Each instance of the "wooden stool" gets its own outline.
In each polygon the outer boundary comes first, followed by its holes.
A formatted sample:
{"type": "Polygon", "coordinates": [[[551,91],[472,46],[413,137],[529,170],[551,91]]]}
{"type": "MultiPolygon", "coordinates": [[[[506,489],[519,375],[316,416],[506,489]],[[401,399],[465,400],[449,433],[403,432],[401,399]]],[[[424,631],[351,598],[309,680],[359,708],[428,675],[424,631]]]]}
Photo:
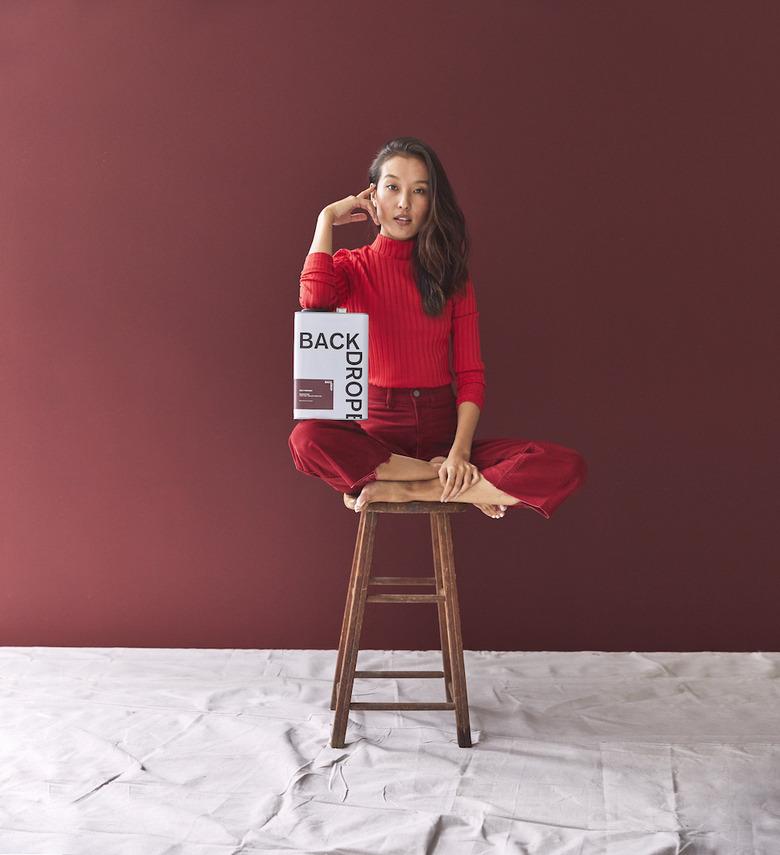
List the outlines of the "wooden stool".
{"type": "Polygon", "coordinates": [[[336,748],[344,747],[349,709],[455,710],[458,746],[472,747],[460,621],[449,515],[467,510],[469,504],[456,502],[414,501],[409,502],[372,502],[361,512],[342,626],[330,709],[336,711],[332,731],[330,746],[336,748]],[[444,671],[356,671],[365,602],[380,603],[437,603],[444,671]],[[370,577],[376,521],[378,513],[430,514],[435,577],[370,577]],[[444,678],[446,702],[421,703],[352,703],[354,677],[365,678],[444,678]],[[436,593],[399,593],[367,595],[368,585],[414,585],[435,586],[436,593]]]}

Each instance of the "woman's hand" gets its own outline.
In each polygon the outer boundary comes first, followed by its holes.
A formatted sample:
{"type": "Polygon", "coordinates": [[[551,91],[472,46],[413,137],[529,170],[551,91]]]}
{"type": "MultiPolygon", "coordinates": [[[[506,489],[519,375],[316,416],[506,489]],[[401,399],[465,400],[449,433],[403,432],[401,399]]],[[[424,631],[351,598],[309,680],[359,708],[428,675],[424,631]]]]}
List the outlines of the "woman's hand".
{"type": "Polygon", "coordinates": [[[480,475],[479,470],[469,462],[470,455],[465,452],[451,450],[448,456],[439,468],[439,478],[444,488],[440,501],[446,501],[460,494],[479,481],[480,475]]]}
{"type": "Polygon", "coordinates": [[[365,222],[370,216],[376,225],[380,225],[369,196],[375,187],[372,182],[367,188],[356,195],[351,195],[329,205],[323,210],[329,212],[334,226],[357,222],[365,222]],[[352,214],[355,208],[360,208],[368,212],[368,217],[359,211],[352,214]]]}

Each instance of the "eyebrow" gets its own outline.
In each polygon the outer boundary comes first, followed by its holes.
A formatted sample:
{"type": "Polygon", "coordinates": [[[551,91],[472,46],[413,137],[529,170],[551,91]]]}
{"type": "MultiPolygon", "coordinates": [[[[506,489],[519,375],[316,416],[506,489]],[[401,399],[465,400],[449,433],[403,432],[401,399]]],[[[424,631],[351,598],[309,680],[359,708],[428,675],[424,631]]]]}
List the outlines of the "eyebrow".
{"type": "MultiPolygon", "coordinates": [[[[398,176],[391,174],[387,174],[386,173],[385,178],[394,178],[398,179],[398,176]]],[[[417,181],[412,183],[422,183],[429,184],[429,181],[425,180],[419,180],[417,181]]]]}

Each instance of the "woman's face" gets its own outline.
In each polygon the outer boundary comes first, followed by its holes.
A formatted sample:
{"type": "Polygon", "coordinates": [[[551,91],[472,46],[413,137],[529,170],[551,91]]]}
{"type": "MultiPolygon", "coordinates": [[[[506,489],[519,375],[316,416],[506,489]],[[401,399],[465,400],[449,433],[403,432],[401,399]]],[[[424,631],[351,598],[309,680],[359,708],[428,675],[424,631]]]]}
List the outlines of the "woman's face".
{"type": "Polygon", "coordinates": [[[402,240],[411,238],[416,234],[427,219],[430,205],[430,180],[426,164],[418,157],[395,156],[383,162],[380,178],[371,196],[380,225],[380,234],[386,237],[402,240]],[[408,222],[399,221],[399,217],[407,218],[408,222]]]}

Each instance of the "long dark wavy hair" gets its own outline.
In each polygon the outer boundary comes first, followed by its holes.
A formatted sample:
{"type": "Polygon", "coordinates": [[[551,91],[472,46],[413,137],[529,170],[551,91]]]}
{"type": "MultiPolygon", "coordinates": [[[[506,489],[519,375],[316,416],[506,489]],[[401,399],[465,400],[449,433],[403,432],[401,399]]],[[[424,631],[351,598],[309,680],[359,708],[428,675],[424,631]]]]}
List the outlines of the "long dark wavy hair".
{"type": "MultiPolygon", "coordinates": [[[[425,163],[429,172],[430,190],[429,210],[426,222],[418,230],[412,256],[413,271],[425,313],[431,316],[441,315],[448,298],[463,289],[469,276],[468,261],[470,242],[465,219],[441,162],[431,147],[417,137],[405,136],[391,139],[380,148],[368,170],[368,180],[378,186],[383,163],[393,156],[417,157],[425,163]]],[[[369,219],[370,226],[376,229],[376,225],[369,219]]]]}

